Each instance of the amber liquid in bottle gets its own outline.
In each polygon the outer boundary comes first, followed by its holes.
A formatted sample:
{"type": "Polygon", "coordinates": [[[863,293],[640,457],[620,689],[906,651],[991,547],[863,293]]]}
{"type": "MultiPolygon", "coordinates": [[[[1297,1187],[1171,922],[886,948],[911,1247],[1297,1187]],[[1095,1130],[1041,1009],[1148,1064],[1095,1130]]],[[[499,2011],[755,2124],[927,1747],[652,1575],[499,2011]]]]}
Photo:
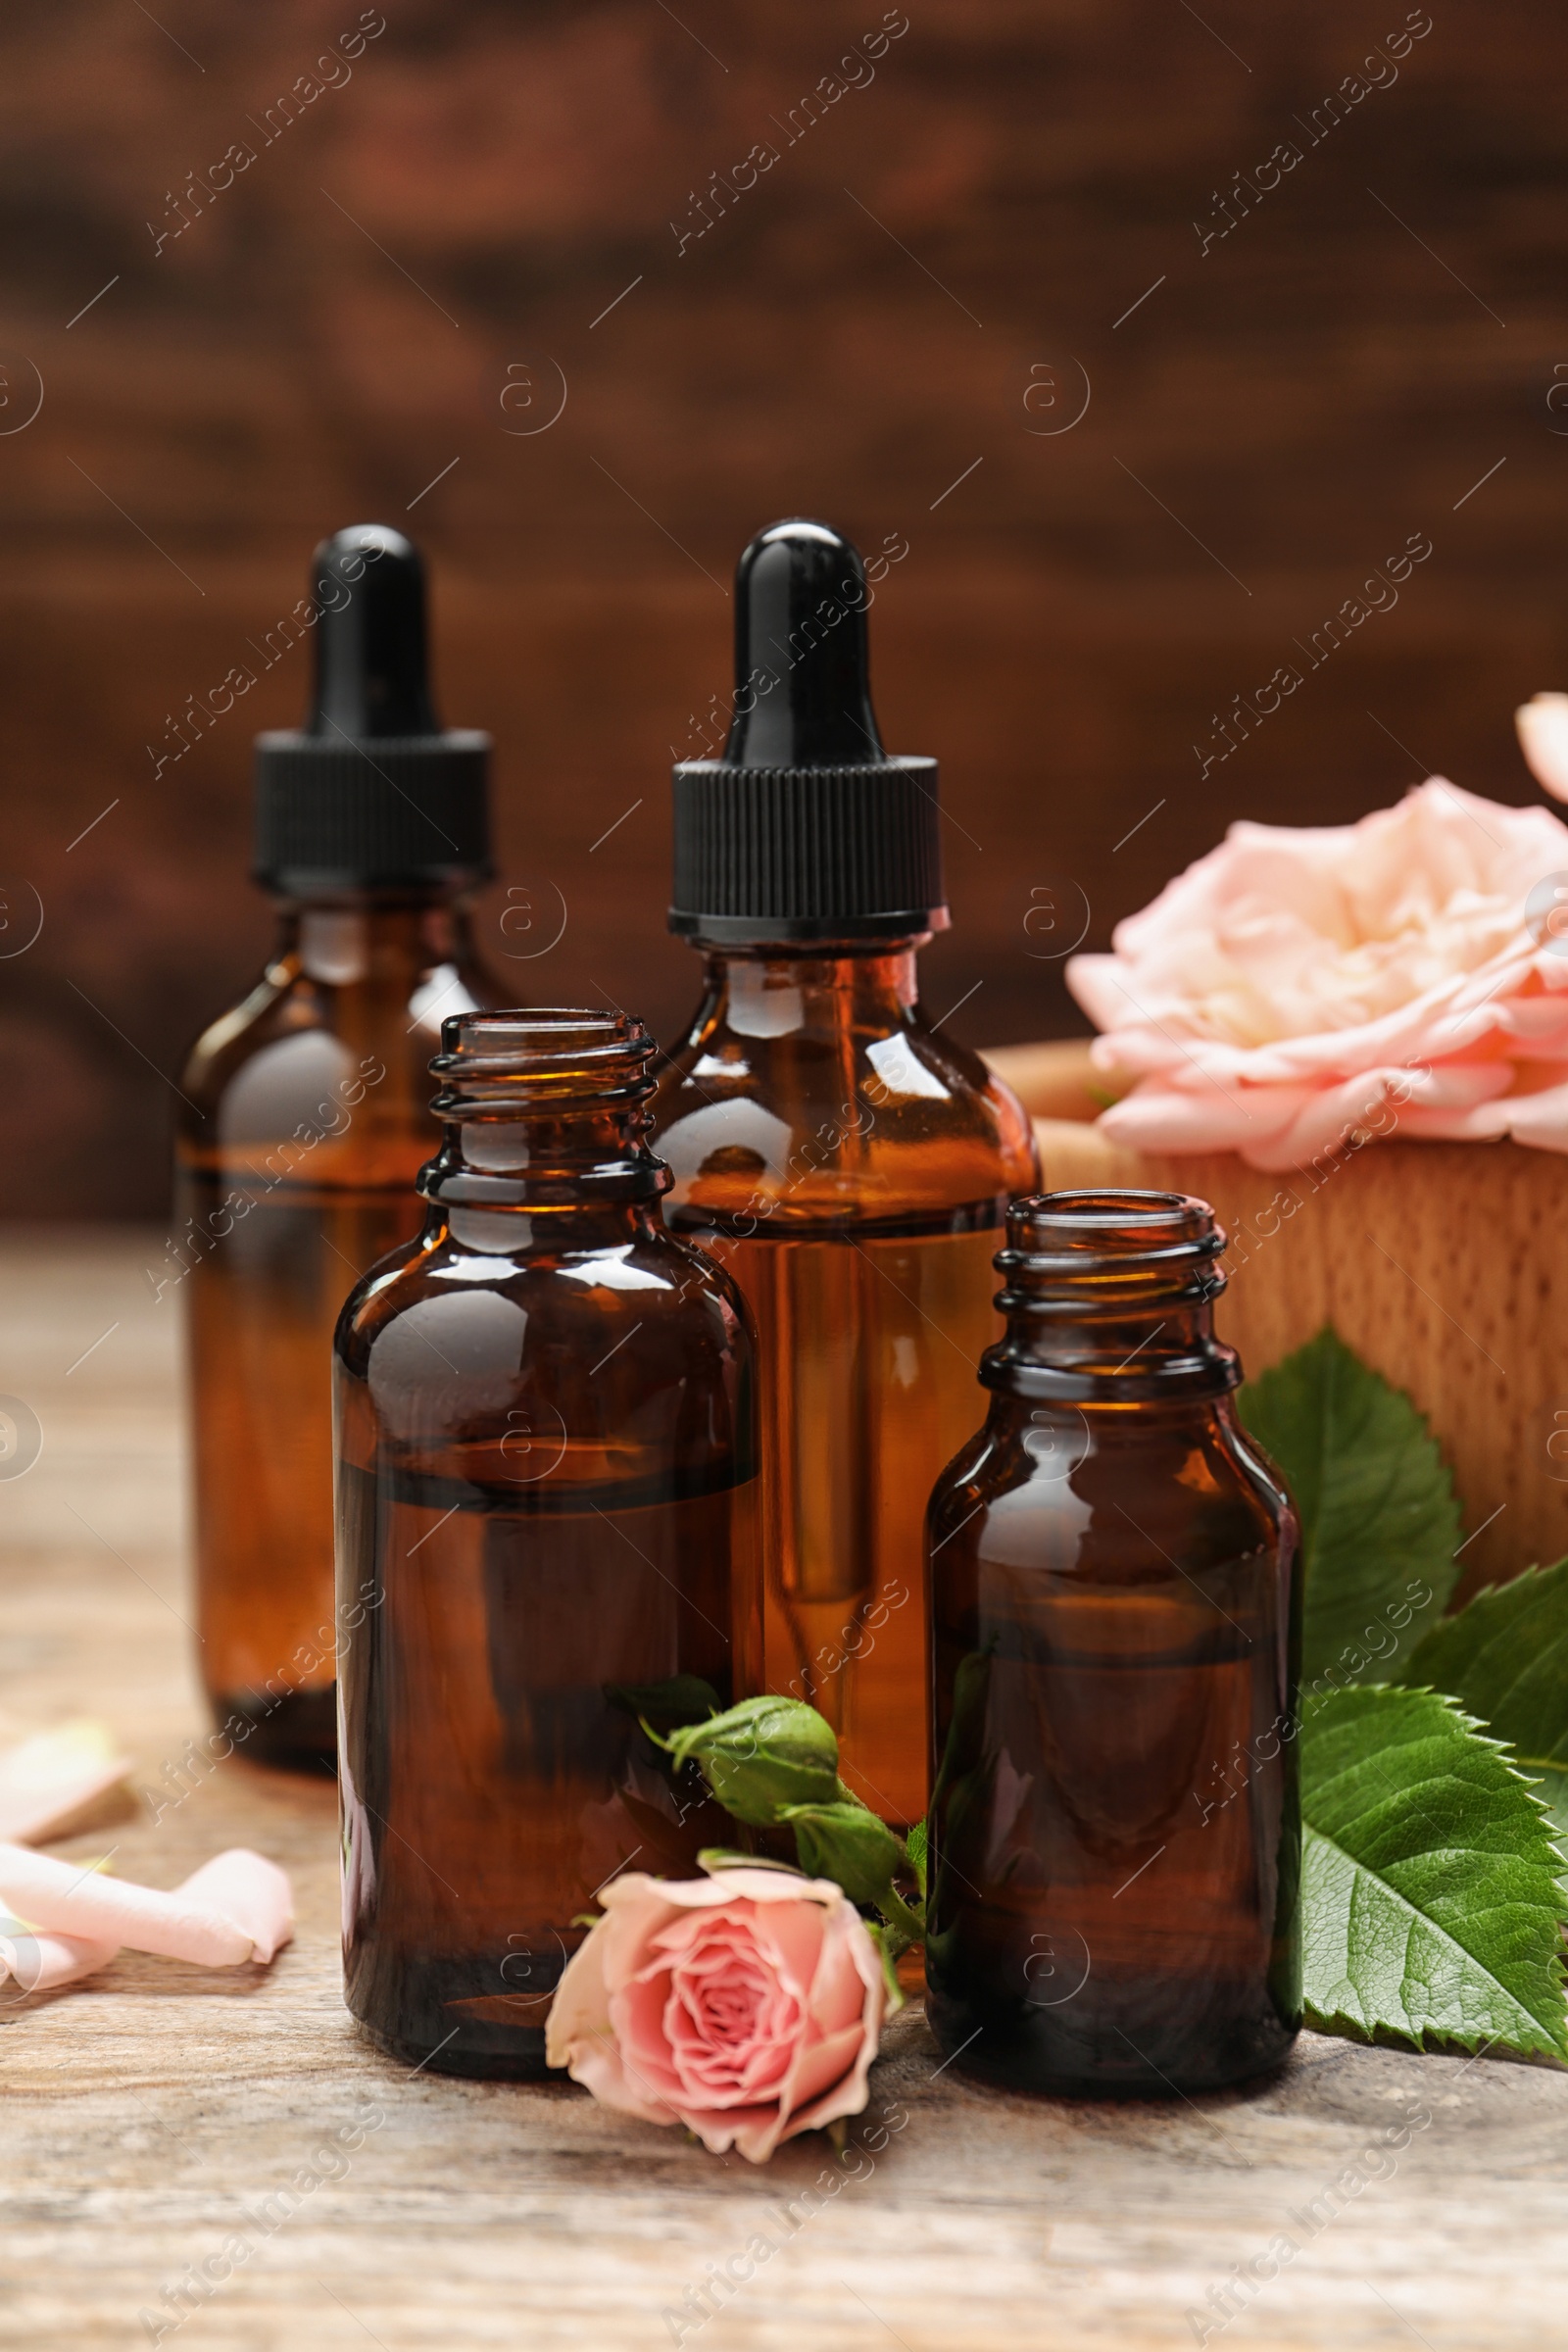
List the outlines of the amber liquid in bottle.
{"type": "Polygon", "coordinates": [[[1192,2092],[1241,2081],[1280,2063],[1300,2026],[1299,1825],[1297,1767],[1298,1522],[1278,1474],[1239,1426],[1229,1396],[1240,1367],[1211,1335],[1220,1235],[1206,1204],[1177,1195],[1058,1193],[1016,1203],[1001,1256],[1007,1333],[981,1369],[993,1399],[986,1424],[939,1481],[930,1508],[934,1790],[930,1818],[928,2014],[941,2046],[962,2069],[1010,2087],[1077,2094],[1192,2092]]]}
{"type": "Polygon", "coordinates": [[[177,1152],[177,1236],[162,1280],[186,1300],[194,1460],[199,1662],[215,1717],[256,1761],[330,1772],[335,1750],[330,1343],[343,1298],[369,1265],[417,1231],[422,1210],[413,1185],[434,1143],[427,1062],[442,1012],[499,1002],[500,990],[475,963],[465,908],[447,894],[427,893],[400,904],[362,900],[286,908],[276,951],[256,990],[199,1040],[186,1069],[177,1152]]]}
{"type": "Polygon", "coordinates": [[[345,1308],[336,1344],[345,1965],[348,2005],[386,2051],[459,2075],[541,2076],[549,2002],[598,1889],[621,1868],[691,1877],[699,1849],[734,1835],[691,1767],[678,1776],[640,1727],[650,1685],[700,1677],[720,1708],[760,1687],[760,1635],[752,1348],[743,1305],[726,1274],[665,1229],[657,1204],[669,1176],[645,1146],[652,1040],[626,1016],[573,1012],[494,1014],[445,1024],[442,1152],[420,1179],[428,1213],[420,1238],[361,1285],[345,1308]]]}
{"type": "Polygon", "coordinates": [[[184,1070],[177,1146],[177,1232],[158,1290],[177,1289],[185,1304],[194,1481],[199,1669],[218,1724],[249,1759],[295,1769],[332,1771],[336,1752],[329,1355],[338,1308],[365,1269],[419,1227],[413,1181],[436,1140],[428,1109],[427,1058],[443,1016],[505,1001],[477,964],[468,931],[467,897],[490,873],[484,735],[443,728],[429,694],[424,568],[418,549],[400,531],[368,523],[345,528],[316,548],[310,575],[315,685],[304,726],[257,738],[255,877],[281,906],[281,932],[266,972],[247,998],[201,1036],[184,1070]]]}
{"type": "Polygon", "coordinates": [[[976,1057],[930,1025],[918,1004],[913,940],[878,953],[709,955],[707,1000],[662,1079],[656,1108],[658,1147],[676,1176],[665,1213],[677,1230],[697,1235],[736,1277],[757,1318],[761,1372],[766,1687],[809,1699],[839,1731],[845,1778],[865,1801],[898,1823],[919,1819],[926,1803],[923,1509],[932,1477],[973,1424],[973,1363],[999,1330],[989,1272],[1008,1198],[1037,1179],[1032,1132],[1016,1102],[976,1057]]]}

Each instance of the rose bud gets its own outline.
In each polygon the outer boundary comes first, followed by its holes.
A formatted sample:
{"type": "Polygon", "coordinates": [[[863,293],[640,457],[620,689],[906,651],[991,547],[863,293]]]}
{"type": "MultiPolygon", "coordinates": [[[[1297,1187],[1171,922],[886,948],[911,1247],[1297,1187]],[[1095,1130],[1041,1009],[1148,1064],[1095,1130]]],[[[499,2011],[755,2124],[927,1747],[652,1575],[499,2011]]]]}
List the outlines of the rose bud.
{"type": "Polygon", "coordinates": [[[890,1889],[896,1872],[907,1861],[901,1839],[878,1816],[854,1799],[823,1804],[794,1804],[781,1807],[778,1818],[794,1829],[800,1865],[809,1877],[836,1881],[857,1904],[877,1905],[890,1889]]]}
{"type": "Polygon", "coordinates": [[[678,1731],[663,1744],[677,1765],[696,1760],[716,1797],[735,1819],[757,1826],[773,1826],[780,1819],[780,1808],[790,1804],[832,1804],[838,1795],[838,1747],[833,1730],[815,1710],[802,1701],[768,1695],[742,1701],[721,1714],[678,1731]]]}

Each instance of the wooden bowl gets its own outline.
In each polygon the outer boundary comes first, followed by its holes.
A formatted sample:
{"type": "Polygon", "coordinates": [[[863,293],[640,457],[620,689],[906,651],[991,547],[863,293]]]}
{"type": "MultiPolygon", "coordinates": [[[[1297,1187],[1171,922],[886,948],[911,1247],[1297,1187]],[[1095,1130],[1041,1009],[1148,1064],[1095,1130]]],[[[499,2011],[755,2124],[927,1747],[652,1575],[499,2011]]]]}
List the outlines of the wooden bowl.
{"type": "Polygon", "coordinates": [[[1231,1237],[1228,1285],[1215,1321],[1250,1372],[1264,1370],[1327,1323],[1426,1414],[1452,1469],[1465,1519],[1460,1594],[1568,1551],[1568,1159],[1515,1145],[1373,1141],[1344,1155],[1329,1173],[1261,1173],[1230,1153],[1149,1155],[1118,1148],[1100,1134],[1086,1042],[997,1049],[985,1056],[1034,1114],[1047,1189],[1112,1184],[1192,1193],[1211,1202],[1231,1237]]]}

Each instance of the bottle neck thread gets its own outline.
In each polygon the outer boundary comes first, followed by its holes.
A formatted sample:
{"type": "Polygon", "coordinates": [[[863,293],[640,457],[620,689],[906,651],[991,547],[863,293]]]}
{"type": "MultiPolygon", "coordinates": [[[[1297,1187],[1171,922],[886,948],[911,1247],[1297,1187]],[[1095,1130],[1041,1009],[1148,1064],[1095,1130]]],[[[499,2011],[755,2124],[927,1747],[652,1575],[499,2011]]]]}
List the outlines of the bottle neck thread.
{"type": "Polygon", "coordinates": [[[652,1202],[671,1186],[670,1172],[648,1147],[654,1040],[641,1022],[629,1015],[569,1008],[461,1014],[442,1024],[443,1049],[429,1066],[442,1085],[430,1106],[443,1124],[442,1152],[420,1174],[418,1189],[425,1199],[447,1207],[576,1210],[652,1202]]]}
{"type": "Polygon", "coordinates": [[[1093,1190],[1030,1196],[1012,1203],[1007,1215],[1007,1244],[994,1261],[1004,1283],[995,1301],[1006,1320],[1006,1334],[982,1359],[980,1380],[994,1391],[1033,1399],[1119,1406],[1214,1398],[1231,1391],[1242,1378],[1237,1355],[1213,1336],[1212,1303],[1227,1282],[1217,1262],[1228,1242],[1208,1204],[1191,1196],[1131,1190],[1093,1190]]]}

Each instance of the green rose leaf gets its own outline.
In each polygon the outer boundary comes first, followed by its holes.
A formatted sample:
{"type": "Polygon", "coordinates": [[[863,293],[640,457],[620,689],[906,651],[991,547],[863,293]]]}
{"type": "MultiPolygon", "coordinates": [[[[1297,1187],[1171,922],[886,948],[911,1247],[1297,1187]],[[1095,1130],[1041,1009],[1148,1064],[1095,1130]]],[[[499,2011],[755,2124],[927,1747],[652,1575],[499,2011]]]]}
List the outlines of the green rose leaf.
{"type": "Polygon", "coordinates": [[[1446,1692],[1510,1745],[1519,1768],[1542,1783],[1537,1792],[1547,1803],[1561,1850],[1568,1856],[1568,1561],[1545,1568],[1531,1568],[1506,1584],[1482,1590],[1462,1611],[1431,1628],[1405,1661],[1396,1679],[1402,1683],[1427,1685],[1446,1692]]]}
{"type": "Polygon", "coordinates": [[[919,1893],[923,1902],[927,1891],[927,1868],[928,1833],[926,1821],[922,1819],[907,1832],[906,1845],[909,1861],[914,1873],[919,1893]]]}
{"type": "Polygon", "coordinates": [[[1453,1589],[1460,1523],[1450,1476],[1422,1417],[1408,1398],[1356,1357],[1329,1327],[1316,1338],[1243,1389],[1238,1401],[1244,1423],[1284,1473],[1301,1517],[1303,1556],[1303,1688],[1331,1677],[1333,1685],[1388,1680],[1453,1589]]]}
{"type": "Polygon", "coordinates": [[[1328,1692],[1306,1704],[1302,1729],[1304,1995],[1309,2024],[1353,2037],[1457,2043],[1472,2048],[1495,2040],[1520,2053],[1565,2056],[1565,2011],[1560,1951],[1562,1901],[1555,1884],[1560,1869],[1544,1810],[1494,1740],[1483,1736],[1452,1701],[1430,1690],[1365,1686],[1328,1692]]]}

